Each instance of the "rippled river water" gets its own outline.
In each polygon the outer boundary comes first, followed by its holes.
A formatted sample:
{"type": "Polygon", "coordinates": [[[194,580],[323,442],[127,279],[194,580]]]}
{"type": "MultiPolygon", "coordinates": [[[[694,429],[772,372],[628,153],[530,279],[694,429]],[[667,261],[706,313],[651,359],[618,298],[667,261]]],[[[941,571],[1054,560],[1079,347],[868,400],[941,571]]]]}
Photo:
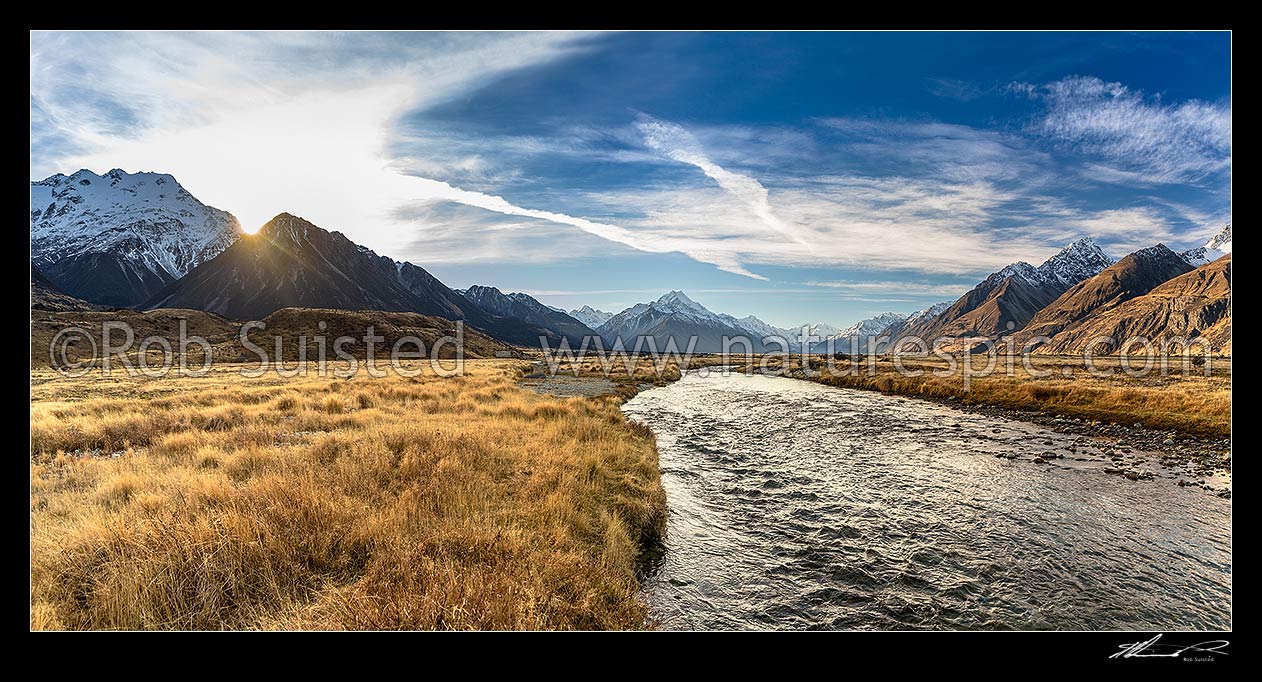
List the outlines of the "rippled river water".
{"type": "Polygon", "coordinates": [[[696,629],[830,628],[837,629],[1222,629],[1230,626],[1230,502],[1199,490],[1179,488],[1168,481],[1131,481],[1069,456],[1035,464],[1032,455],[1075,453],[1074,438],[1027,423],[971,414],[933,403],[875,393],[832,388],[793,379],[711,373],[645,391],[624,405],[626,414],[651,426],[657,435],[670,514],[664,550],[644,584],[653,614],[663,628],[696,629]],[[995,455],[1024,455],[1016,461],[995,455]]]}

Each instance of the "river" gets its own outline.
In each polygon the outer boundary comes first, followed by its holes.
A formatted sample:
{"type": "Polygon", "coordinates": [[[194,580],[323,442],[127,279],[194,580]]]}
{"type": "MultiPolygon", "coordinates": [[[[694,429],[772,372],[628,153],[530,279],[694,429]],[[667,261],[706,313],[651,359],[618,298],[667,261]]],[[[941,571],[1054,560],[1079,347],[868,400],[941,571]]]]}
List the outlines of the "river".
{"type": "Polygon", "coordinates": [[[1231,501],[1166,480],[1134,481],[1105,472],[1082,437],[1060,434],[1029,423],[972,414],[934,403],[871,392],[833,388],[794,379],[711,372],[645,391],[623,405],[625,413],[655,430],[670,514],[663,551],[650,565],[644,584],[653,619],[664,629],[1224,629],[1231,626],[1231,501]]]}

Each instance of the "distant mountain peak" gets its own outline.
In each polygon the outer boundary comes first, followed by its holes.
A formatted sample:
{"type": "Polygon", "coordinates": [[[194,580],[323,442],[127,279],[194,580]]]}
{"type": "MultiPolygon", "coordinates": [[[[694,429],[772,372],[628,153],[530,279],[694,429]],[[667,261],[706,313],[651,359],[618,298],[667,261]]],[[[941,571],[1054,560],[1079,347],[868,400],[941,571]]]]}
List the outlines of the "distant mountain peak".
{"type": "Polygon", "coordinates": [[[1231,252],[1232,241],[1231,234],[1231,224],[1227,224],[1219,233],[1212,237],[1203,245],[1178,254],[1193,267],[1199,267],[1214,261],[1231,252]]]}
{"type": "Polygon", "coordinates": [[[659,298],[656,302],[665,304],[678,303],[690,306],[698,306],[700,305],[687,296],[682,290],[672,290],[659,298]]]}
{"type": "Polygon", "coordinates": [[[991,275],[991,279],[1004,279],[1015,276],[1026,280],[1033,283],[1037,282],[1041,279],[1037,268],[1029,263],[1024,261],[1019,261],[1008,265],[991,275]]]}
{"type": "Polygon", "coordinates": [[[473,285],[461,293],[471,302],[490,314],[506,318],[518,320],[550,331],[561,337],[569,339],[572,344],[581,345],[584,338],[593,334],[593,329],[584,321],[572,316],[564,311],[547,306],[528,294],[521,292],[505,293],[493,286],[473,285]]]}
{"type": "Polygon", "coordinates": [[[615,314],[596,309],[588,305],[583,305],[582,307],[569,311],[569,315],[582,322],[589,327],[593,329],[597,329],[615,315],[615,314]]]}
{"type": "Polygon", "coordinates": [[[460,292],[463,294],[470,295],[487,294],[504,295],[503,292],[496,287],[492,286],[478,285],[475,284],[460,292]]]}
{"type": "Polygon", "coordinates": [[[1205,247],[1209,249],[1216,249],[1225,252],[1231,252],[1232,233],[1230,222],[1219,233],[1206,242],[1205,247]]]}
{"type": "Polygon", "coordinates": [[[1166,259],[1172,256],[1179,257],[1163,243],[1158,243],[1156,245],[1139,249],[1126,257],[1139,260],[1144,260],[1156,258],[1166,259]]]}
{"type": "MultiPolygon", "coordinates": [[[[721,350],[723,337],[748,339],[754,349],[760,352],[766,349],[762,341],[768,337],[792,338],[788,331],[769,324],[752,315],[740,319],[728,314],[714,312],[689,298],[682,290],[671,290],[651,303],[638,303],[604,320],[599,326],[599,331],[609,344],[621,340],[625,347],[632,348],[641,337],[652,337],[659,348],[664,348],[668,339],[673,339],[678,349],[686,349],[690,340],[697,341],[694,350],[704,352],[717,352],[721,350]]],[[[779,344],[772,344],[772,349],[781,350],[779,344]]],[[[584,310],[575,311],[580,320],[584,310]]],[[[742,347],[738,344],[735,350],[740,351],[742,347]]]]}

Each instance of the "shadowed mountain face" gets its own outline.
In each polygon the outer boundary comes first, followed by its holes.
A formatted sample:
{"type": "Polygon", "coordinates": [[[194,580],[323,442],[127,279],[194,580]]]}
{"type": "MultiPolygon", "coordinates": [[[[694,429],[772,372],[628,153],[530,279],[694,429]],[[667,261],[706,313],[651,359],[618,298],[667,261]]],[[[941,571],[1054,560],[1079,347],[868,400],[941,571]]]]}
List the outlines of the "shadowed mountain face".
{"type": "Polygon", "coordinates": [[[83,300],[68,295],[46,277],[32,263],[31,272],[31,311],[57,312],[88,311],[99,309],[98,307],[83,300]]]}
{"type": "Polygon", "coordinates": [[[1018,341],[1023,343],[1035,337],[1053,337],[1092,315],[1101,315],[1129,300],[1147,293],[1160,285],[1193,269],[1180,255],[1159,244],[1130,254],[1096,275],[1073,286],[1038,313],[1018,336],[1018,341]]]}
{"type": "Polygon", "coordinates": [[[448,317],[458,307],[441,297],[423,299],[411,292],[397,276],[397,271],[374,253],[356,245],[339,232],[329,232],[291,214],[281,214],[265,225],[254,235],[247,235],[220,255],[195,269],[186,276],[144,304],[143,308],[186,308],[204,310],[236,319],[260,319],[279,309],[289,307],[330,308],[353,310],[409,311],[448,317]]]}
{"type": "Polygon", "coordinates": [[[528,324],[547,329],[562,337],[568,338],[572,346],[579,347],[584,337],[597,336],[595,331],[570,315],[547,306],[527,294],[515,293],[504,294],[498,288],[475,285],[463,292],[465,297],[488,313],[506,318],[520,320],[528,324]]]}
{"type": "Polygon", "coordinates": [[[528,323],[487,313],[416,265],[395,262],[354,243],[339,232],[328,232],[299,217],[284,212],[265,224],[256,235],[247,235],[213,259],[202,264],[143,304],[143,309],[176,307],[203,310],[242,320],[261,319],[278,310],[291,307],[419,313],[454,320],[459,319],[501,340],[524,345],[538,345],[540,335],[558,342],[559,335],[528,323]]]}
{"type": "MultiPolygon", "coordinates": [[[[1231,255],[1228,254],[1211,263],[1168,279],[1140,295],[1128,297],[1117,303],[1096,306],[1084,316],[1055,335],[1050,342],[1039,348],[1038,353],[1080,353],[1089,349],[1099,352],[1118,352],[1123,341],[1136,336],[1158,343],[1160,339],[1184,338],[1188,339],[1203,338],[1212,353],[1231,354],[1231,255]],[[1100,342],[1101,338],[1111,338],[1113,342],[1100,342]]],[[[1164,262],[1169,259],[1162,253],[1159,258],[1164,262]]],[[[1148,274],[1160,277],[1160,272],[1148,274]]],[[[1119,266],[1132,257],[1128,256],[1119,266]]]]}
{"type": "Polygon", "coordinates": [[[1031,282],[1018,275],[1007,275],[997,273],[981,283],[935,319],[936,323],[928,326],[922,337],[927,340],[943,337],[996,337],[1022,327],[1040,310],[1053,300],[1058,292],[1055,285],[1031,282]]]}
{"type": "Polygon", "coordinates": [[[117,168],[99,176],[85,168],[69,176],[58,174],[31,184],[31,258],[44,275],[65,292],[94,303],[115,306],[133,306],[144,301],[197,266],[228,248],[242,232],[236,218],[227,212],[204,205],[184,189],[171,175],[155,173],[127,173],[117,168]]]}

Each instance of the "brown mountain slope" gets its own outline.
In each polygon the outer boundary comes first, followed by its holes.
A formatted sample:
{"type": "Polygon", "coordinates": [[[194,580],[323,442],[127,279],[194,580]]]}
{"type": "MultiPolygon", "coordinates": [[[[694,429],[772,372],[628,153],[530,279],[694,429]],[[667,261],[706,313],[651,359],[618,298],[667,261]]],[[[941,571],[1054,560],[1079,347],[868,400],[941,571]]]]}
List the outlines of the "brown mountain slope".
{"type": "Polygon", "coordinates": [[[914,350],[905,344],[906,337],[918,337],[931,347],[940,339],[949,338],[962,341],[945,345],[947,349],[961,349],[973,344],[965,339],[981,337],[995,339],[1023,328],[1034,316],[1068,288],[1100,272],[1114,262],[1089,236],[1073,242],[1037,267],[1023,261],[1011,264],[989,276],[944,311],[909,324],[903,329],[892,347],[904,350],[914,350]]]}
{"type": "MultiPolygon", "coordinates": [[[[1090,349],[1100,353],[1117,352],[1127,339],[1139,337],[1158,343],[1160,339],[1189,338],[1204,338],[1213,353],[1230,355],[1231,323],[1231,258],[1229,254],[1211,263],[1176,277],[1154,288],[1147,294],[1133,298],[1115,306],[1100,308],[1056,335],[1051,342],[1037,349],[1038,353],[1080,353],[1090,349]]],[[[1204,347],[1197,343],[1193,353],[1204,352],[1204,347]]],[[[1142,353],[1142,346],[1135,349],[1142,353]]]]}
{"type": "MultiPolygon", "coordinates": [[[[273,313],[262,320],[267,327],[250,332],[249,338],[259,346],[270,351],[274,348],[274,336],[283,339],[282,354],[288,359],[299,357],[298,338],[307,337],[307,359],[317,360],[316,338],[325,337],[327,360],[332,363],[339,362],[332,344],[338,337],[349,337],[354,340],[345,344],[343,349],[355,357],[364,358],[367,348],[362,339],[370,326],[375,334],[385,340],[375,342],[374,355],[380,364],[388,364],[391,350],[396,342],[405,337],[419,338],[424,345],[425,358],[429,358],[436,342],[445,337],[455,337],[456,322],[444,318],[407,312],[360,311],[302,308],[284,308],[273,313]]],[[[465,358],[495,358],[498,353],[517,355],[519,350],[466,326],[463,333],[465,358]]],[[[444,358],[454,357],[455,346],[450,342],[440,346],[439,356],[444,358]]],[[[400,347],[404,353],[415,353],[418,349],[410,342],[400,347]]],[[[257,355],[247,351],[248,362],[257,362],[257,355]]]]}
{"type": "MultiPolygon", "coordinates": [[[[958,339],[981,337],[996,338],[1026,325],[1035,314],[1057,297],[1061,289],[1052,284],[1035,284],[1022,275],[1007,268],[993,274],[959,299],[945,311],[905,330],[898,344],[900,348],[909,349],[904,345],[908,337],[919,337],[931,348],[937,339],[949,338],[958,339]]],[[[959,344],[948,344],[949,349],[959,344]]]]}
{"type": "Polygon", "coordinates": [[[1017,342],[1023,344],[1037,337],[1053,337],[1091,315],[1101,314],[1151,290],[1172,279],[1193,269],[1182,257],[1161,244],[1132,253],[1094,276],[1074,285],[1036,314],[1017,337],[1017,342]]]}

